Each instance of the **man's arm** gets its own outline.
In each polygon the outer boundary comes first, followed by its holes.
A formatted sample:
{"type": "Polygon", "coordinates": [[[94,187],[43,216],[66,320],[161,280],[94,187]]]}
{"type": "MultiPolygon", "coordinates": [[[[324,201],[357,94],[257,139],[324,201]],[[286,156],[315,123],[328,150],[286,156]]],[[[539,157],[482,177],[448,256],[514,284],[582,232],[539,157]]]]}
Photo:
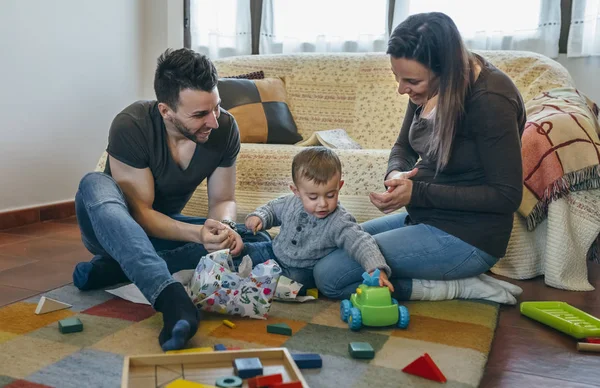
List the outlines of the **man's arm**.
{"type": "Polygon", "coordinates": [[[208,217],[217,220],[222,220],[226,219],[236,221],[235,182],[236,184],[236,168],[235,163],[229,167],[219,167],[209,176],[207,184],[209,210],[208,217]]]}
{"type": "Polygon", "coordinates": [[[119,185],[123,192],[130,208],[131,214],[135,220],[144,230],[150,236],[167,240],[186,241],[200,243],[205,243],[203,235],[203,226],[189,224],[177,221],[159,212],[155,211],[152,207],[154,199],[154,183],[153,176],[149,168],[138,169],[121,162],[109,155],[112,176],[119,185]]]}

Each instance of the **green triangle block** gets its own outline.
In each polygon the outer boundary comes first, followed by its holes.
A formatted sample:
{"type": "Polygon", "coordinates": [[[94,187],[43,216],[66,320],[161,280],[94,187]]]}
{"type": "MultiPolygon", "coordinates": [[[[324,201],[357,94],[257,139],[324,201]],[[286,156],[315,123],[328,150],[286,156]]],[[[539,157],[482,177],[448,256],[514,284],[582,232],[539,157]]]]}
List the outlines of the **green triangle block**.
{"type": "Polygon", "coordinates": [[[292,335],[292,329],[285,323],[280,323],[276,324],[271,324],[267,325],[267,332],[270,333],[280,334],[290,336],[292,335]]]}

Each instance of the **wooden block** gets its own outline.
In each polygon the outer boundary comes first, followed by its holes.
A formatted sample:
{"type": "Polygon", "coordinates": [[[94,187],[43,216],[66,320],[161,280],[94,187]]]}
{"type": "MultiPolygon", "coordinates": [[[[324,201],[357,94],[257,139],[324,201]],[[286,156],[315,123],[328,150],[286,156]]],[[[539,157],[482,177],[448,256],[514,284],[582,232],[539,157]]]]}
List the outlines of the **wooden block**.
{"type": "Polygon", "coordinates": [[[235,388],[242,387],[243,383],[242,379],[240,377],[236,376],[226,376],[224,377],[218,378],[216,381],[216,387],[223,388],[235,388]]]}
{"type": "Polygon", "coordinates": [[[248,388],[259,388],[270,387],[275,384],[283,383],[283,376],[280,374],[274,374],[272,375],[262,376],[258,376],[247,380],[248,388]]]}
{"type": "Polygon", "coordinates": [[[83,325],[79,318],[70,318],[62,320],[58,321],[59,331],[63,334],[79,332],[83,331],[83,325]]]}
{"type": "Polygon", "coordinates": [[[307,296],[311,296],[315,298],[316,299],[318,299],[318,294],[319,296],[318,289],[316,288],[311,288],[313,289],[308,289],[306,293],[307,296]]]}
{"type": "Polygon", "coordinates": [[[180,379],[178,379],[167,385],[166,384],[166,388],[216,388],[216,387],[198,383],[186,380],[180,379]]]}
{"type": "Polygon", "coordinates": [[[243,379],[245,379],[257,376],[263,374],[263,368],[259,358],[257,356],[253,358],[238,358],[233,361],[234,371],[236,375],[243,379]]]}
{"type": "Polygon", "coordinates": [[[233,329],[237,326],[232,322],[228,320],[222,320],[223,324],[233,329]]]}
{"type": "Polygon", "coordinates": [[[301,369],[322,368],[322,357],[318,354],[292,354],[292,357],[299,368],[301,369]]]}
{"type": "Polygon", "coordinates": [[[172,354],[193,353],[210,352],[214,351],[213,348],[209,347],[202,347],[198,348],[192,348],[186,349],[174,350],[166,351],[167,354],[172,354]]]}
{"type": "Polygon", "coordinates": [[[438,382],[445,383],[447,379],[435,363],[428,354],[429,353],[424,353],[424,355],[418,358],[410,364],[403,368],[402,371],[406,373],[411,374],[438,382]]]}
{"type": "Polygon", "coordinates": [[[280,323],[276,324],[271,324],[267,325],[267,331],[268,333],[272,333],[290,336],[292,335],[292,329],[285,323],[280,323]]]}
{"type": "Polygon", "coordinates": [[[229,350],[222,344],[217,344],[215,345],[214,346],[214,350],[217,351],[224,351],[229,350]]]}
{"type": "Polygon", "coordinates": [[[374,359],[374,350],[370,344],[365,342],[353,342],[348,345],[348,349],[350,354],[353,358],[362,359],[374,359]]]}
{"type": "Polygon", "coordinates": [[[42,296],[39,301],[34,313],[39,315],[68,308],[72,307],[72,305],[65,303],[49,298],[42,296]]]}
{"type": "Polygon", "coordinates": [[[301,382],[297,381],[293,382],[283,383],[278,384],[274,384],[269,387],[270,388],[303,388],[303,386],[301,382]]]}
{"type": "Polygon", "coordinates": [[[590,343],[578,342],[577,345],[577,350],[582,351],[596,352],[600,352],[600,343],[590,343]]]}

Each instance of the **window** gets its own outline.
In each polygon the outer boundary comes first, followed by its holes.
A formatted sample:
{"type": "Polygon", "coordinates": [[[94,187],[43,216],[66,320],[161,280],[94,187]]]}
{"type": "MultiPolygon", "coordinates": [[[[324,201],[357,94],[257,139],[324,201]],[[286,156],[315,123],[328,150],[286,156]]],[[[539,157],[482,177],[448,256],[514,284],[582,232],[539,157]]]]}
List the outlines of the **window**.
{"type": "Polygon", "coordinates": [[[191,48],[212,58],[251,54],[251,47],[252,39],[251,35],[250,0],[191,0],[190,5],[191,33],[191,48]]]}
{"type": "Polygon", "coordinates": [[[260,49],[260,53],[283,53],[303,51],[321,52],[328,51],[384,51],[387,40],[387,31],[388,9],[387,0],[372,0],[368,2],[357,0],[263,0],[260,49]]]}

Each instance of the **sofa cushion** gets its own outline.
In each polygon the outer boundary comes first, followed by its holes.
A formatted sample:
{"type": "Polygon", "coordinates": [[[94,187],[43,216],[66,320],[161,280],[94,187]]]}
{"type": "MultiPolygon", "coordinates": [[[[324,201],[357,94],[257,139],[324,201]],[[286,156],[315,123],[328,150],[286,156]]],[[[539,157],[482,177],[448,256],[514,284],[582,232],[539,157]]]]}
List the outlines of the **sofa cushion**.
{"type": "Polygon", "coordinates": [[[264,73],[264,71],[260,70],[261,71],[256,71],[243,74],[225,77],[225,78],[244,79],[263,79],[265,78],[264,73]]]}
{"type": "Polygon", "coordinates": [[[287,105],[285,85],[282,79],[278,78],[255,79],[251,80],[246,79],[223,78],[219,80],[218,86],[221,98],[221,105],[235,117],[240,131],[241,143],[248,143],[293,144],[303,139],[298,133],[295,122],[287,105]]]}

